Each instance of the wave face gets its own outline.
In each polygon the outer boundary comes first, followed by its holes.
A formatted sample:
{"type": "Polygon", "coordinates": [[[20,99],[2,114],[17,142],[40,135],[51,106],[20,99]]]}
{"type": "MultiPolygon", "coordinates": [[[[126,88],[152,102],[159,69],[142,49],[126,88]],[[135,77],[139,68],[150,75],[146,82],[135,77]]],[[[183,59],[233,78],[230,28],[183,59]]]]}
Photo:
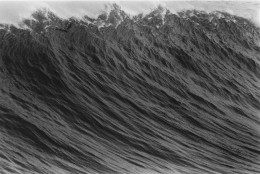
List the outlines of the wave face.
{"type": "Polygon", "coordinates": [[[260,172],[260,30],[248,20],[222,12],[206,13],[199,11],[186,11],[174,14],[159,7],[151,13],[144,16],[140,15],[131,18],[117,7],[108,14],[102,14],[96,20],[86,16],[82,19],[60,19],[51,12],[39,11],[33,14],[34,19],[23,20],[24,29],[1,24],[0,35],[0,126],[1,133],[0,144],[0,171],[6,173],[87,174],[230,174],[256,174],[260,172]]]}

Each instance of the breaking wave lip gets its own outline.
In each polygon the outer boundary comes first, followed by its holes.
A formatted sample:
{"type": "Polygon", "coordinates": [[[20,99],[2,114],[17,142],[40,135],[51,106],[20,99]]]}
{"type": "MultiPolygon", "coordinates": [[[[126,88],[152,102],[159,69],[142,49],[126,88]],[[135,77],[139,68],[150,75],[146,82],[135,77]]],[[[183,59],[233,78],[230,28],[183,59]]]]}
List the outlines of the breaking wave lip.
{"type": "Polygon", "coordinates": [[[102,14],[95,20],[86,16],[81,20],[73,18],[69,19],[60,19],[53,12],[41,10],[35,12],[32,19],[24,19],[23,24],[27,28],[21,29],[11,25],[0,25],[4,29],[0,29],[0,87],[1,163],[0,167],[3,173],[116,173],[178,173],[183,174],[210,173],[219,174],[260,173],[260,143],[259,120],[260,100],[259,90],[260,70],[260,50],[259,46],[260,30],[249,20],[222,12],[206,13],[202,11],[189,10],[173,14],[161,7],[144,16],[140,15],[130,18],[116,5],[108,14],[102,14]]]}

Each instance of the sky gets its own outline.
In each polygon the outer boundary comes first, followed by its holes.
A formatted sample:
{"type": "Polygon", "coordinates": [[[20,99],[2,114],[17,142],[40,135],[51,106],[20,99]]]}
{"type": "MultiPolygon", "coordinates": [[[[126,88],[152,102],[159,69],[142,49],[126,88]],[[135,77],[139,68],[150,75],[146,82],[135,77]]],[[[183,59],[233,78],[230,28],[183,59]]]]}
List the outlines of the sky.
{"type": "Polygon", "coordinates": [[[24,18],[29,18],[33,11],[43,8],[47,8],[56,13],[59,17],[66,18],[72,17],[72,16],[80,18],[84,15],[87,15],[91,17],[96,17],[105,9],[105,5],[108,4],[116,3],[121,6],[124,11],[131,15],[135,15],[141,13],[148,13],[159,5],[167,8],[173,13],[184,10],[189,9],[194,9],[203,10],[209,12],[217,10],[222,11],[228,12],[232,14],[247,18],[251,20],[259,26],[260,26],[260,0],[250,1],[240,1],[242,0],[234,1],[186,1],[182,0],[176,1],[162,1],[158,0],[150,1],[88,1],[42,1],[38,0],[30,1],[0,1],[0,23],[8,23],[17,24],[24,18]]]}

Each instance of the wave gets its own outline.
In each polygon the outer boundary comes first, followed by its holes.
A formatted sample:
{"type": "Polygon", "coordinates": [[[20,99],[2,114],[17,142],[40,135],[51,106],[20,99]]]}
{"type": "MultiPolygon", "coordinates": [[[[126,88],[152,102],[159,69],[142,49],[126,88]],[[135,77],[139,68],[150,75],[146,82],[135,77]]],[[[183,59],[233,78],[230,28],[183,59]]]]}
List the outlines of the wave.
{"type": "Polygon", "coordinates": [[[202,11],[190,10],[173,14],[166,9],[159,7],[147,15],[129,16],[116,5],[113,10],[94,19],[87,16],[81,19],[61,19],[50,11],[40,10],[35,12],[32,19],[24,19],[20,29],[11,25],[0,24],[0,74],[1,84],[0,88],[1,158],[1,170],[5,173],[121,173],[178,173],[183,174],[208,173],[217,174],[260,173],[260,143],[259,120],[260,100],[259,90],[260,70],[260,30],[249,20],[219,11],[208,13],[202,11]]]}

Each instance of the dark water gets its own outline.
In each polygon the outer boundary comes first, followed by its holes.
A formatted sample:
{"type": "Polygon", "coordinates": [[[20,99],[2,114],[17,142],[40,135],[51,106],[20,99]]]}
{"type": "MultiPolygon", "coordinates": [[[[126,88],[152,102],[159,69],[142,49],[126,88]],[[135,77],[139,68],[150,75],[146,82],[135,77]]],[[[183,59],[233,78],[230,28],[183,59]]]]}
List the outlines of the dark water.
{"type": "MultiPolygon", "coordinates": [[[[197,11],[194,16],[188,11],[176,15],[167,13],[164,19],[154,13],[134,19],[125,18],[118,26],[113,25],[99,29],[96,24],[74,19],[62,20],[49,13],[48,20],[38,15],[34,21],[24,21],[30,30],[20,29],[10,25],[0,31],[0,173],[45,174],[193,174],[260,174],[260,30],[248,20],[224,13],[205,14],[197,11]]],[[[117,24],[119,18],[114,14],[108,18],[112,24],[117,24]]]]}

